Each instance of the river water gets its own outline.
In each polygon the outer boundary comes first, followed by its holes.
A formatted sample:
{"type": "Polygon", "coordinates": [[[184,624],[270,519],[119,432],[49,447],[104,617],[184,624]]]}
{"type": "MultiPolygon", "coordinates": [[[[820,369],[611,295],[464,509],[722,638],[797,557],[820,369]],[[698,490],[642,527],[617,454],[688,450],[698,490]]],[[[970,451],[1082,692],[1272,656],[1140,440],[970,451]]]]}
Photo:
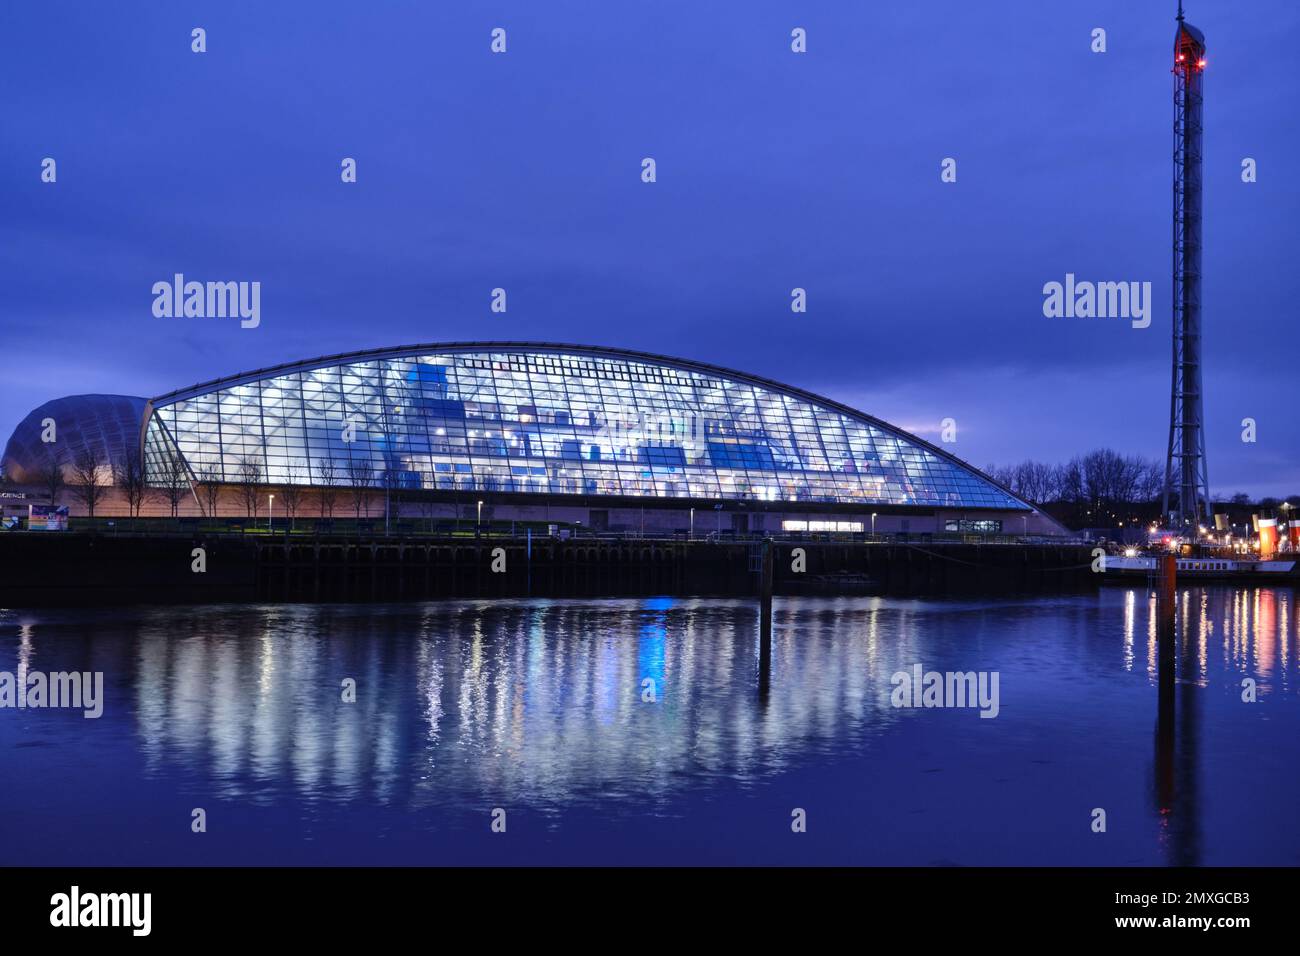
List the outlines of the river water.
{"type": "Polygon", "coordinates": [[[749,601],[696,599],[474,601],[394,605],[283,605],[0,611],[0,673],[103,672],[103,716],[88,720],[79,709],[0,707],[0,864],[649,864],[804,863],[936,865],[1300,864],[1300,628],[1291,589],[1211,587],[1181,591],[1176,708],[1158,728],[1155,622],[1152,595],[1140,588],[1103,588],[1097,594],[988,600],[864,598],[776,599],[770,673],[760,674],[757,606],[749,601]],[[897,707],[894,677],[922,671],[983,673],[997,677],[997,708],[897,707]]]}

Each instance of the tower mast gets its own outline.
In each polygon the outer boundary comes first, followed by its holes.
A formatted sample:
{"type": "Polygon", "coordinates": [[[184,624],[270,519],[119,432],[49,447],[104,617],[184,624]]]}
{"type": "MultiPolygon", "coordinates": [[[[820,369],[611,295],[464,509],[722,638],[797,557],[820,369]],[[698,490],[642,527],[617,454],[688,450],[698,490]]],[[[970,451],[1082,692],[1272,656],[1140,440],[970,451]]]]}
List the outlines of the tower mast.
{"type": "Polygon", "coordinates": [[[1172,303],[1173,349],[1170,426],[1162,509],[1171,528],[1195,532],[1197,525],[1208,519],[1210,506],[1203,425],[1201,315],[1203,73],[1205,65],[1205,39],[1201,31],[1185,22],[1180,0],[1174,49],[1173,292],[1172,303]]]}

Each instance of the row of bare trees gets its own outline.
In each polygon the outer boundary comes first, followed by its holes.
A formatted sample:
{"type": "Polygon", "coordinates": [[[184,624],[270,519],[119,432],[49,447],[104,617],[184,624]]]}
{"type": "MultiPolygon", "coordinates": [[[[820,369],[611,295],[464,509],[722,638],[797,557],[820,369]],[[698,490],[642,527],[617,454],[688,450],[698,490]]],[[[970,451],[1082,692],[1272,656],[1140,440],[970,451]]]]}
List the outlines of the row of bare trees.
{"type": "Polygon", "coordinates": [[[1135,455],[1122,455],[1110,449],[1098,449],[1057,465],[1028,460],[1014,466],[989,466],[987,473],[1019,496],[1037,504],[1066,524],[1076,527],[1112,525],[1121,522],[1143,522],[1159,519],[1164,473],[1163,465],[1154,460],[1135,455]]]}
{"type": "Polygon", "coordinates": [[[370,499],[377,482],[372,462],[352,459],[342,464],[330,458],[317,462],[317,485],[309,490],[310,475],[305,468],[290,465],[284,483],[273,485],[266,481],[261,463],[251,456],[240,459],[233,478],[227,479],[218,463],[200,463],[192,479],[184,459],[172,449],[163,448],[147,475],[139,456],[128,454],[109,465],[91,449],[83,449],[69,461],[62,451],[52,446],[35,478],[44,495],[53,505],[66,490],[92,518],[114,486],[127,501],[129,516],[138,518],[145,503],[153,498],[167,503],[172,517],[176,517],[187,494],[193,492],[205,514],[215,517],[223,495],[233,493],[248,518],[257,519],[263,497],[273,494],[280,500],[291,526],[308,506],[309,495],[315,498],[320,518],[333,518],[340,493],[346,490],[356,517],[369,514],[370,499]]]}
{"type": "Polygon", "coordinates": [[[217,464],[201,465],[196,477],[196,492],[206,513],[215,516],[223,489],[231,489],[247,517],[257,519],[261,501],[273,494],[281,503],[292,528],[298,517],[309,508],[309,497],[314,497],[320,518],[333,518],[344,477],[353,509],[359,519],[364,512],[368,516],[371,491],[376,484],[374,466],[368,461],[348,461],[344,466],[332,459],[324,459],[317,463],[317,485],[310,487],[310,474],[305,468],[295,465],[287,467],[285,483],[273,484],[266,481],[261,463],[255,459],[245,457],[238,462],[233,480],[226,480],[217,464]]]}
{"type": "Polygon", "coordinates": [[[292,528],[297,518],[310,507],[310,498],[314,498],[320,519],[333,518],[341,491],[347,490],[356,517],[369,514],[371,494],[377,483],[375,470],[369,461],[351,460],[343,464],[331,459],[322,459],[316,466],[317,483],[312,487],[310,473],[303,466],[289,465],[284,483],[274,484],[266,481],[261,463],[255,459],[246,457],[238,461],[233,479],[225,479],[218,464],[201,465],[195,479],[196,492],[206,514],[216,515],[223,489],[232,490],[247,517],[255,519],[260,515],[260,503],[273,494],[281,503],[292,528]]]}
{"type": "Polygon", "coordinates": [[[145,501],[157,494],[174,502],[173,514],[183,496],[183,483],[179,493],[146,482],[144,468],[137,456],[125,455],[119,461],[108,463],[92,449],[84,448],[68,459],[60,449],[51,447],[33,478],[50,504],[56,503],[66,489],[73,499],[81,503],[90,517],[94,515],[113,487],[117,487],[126,499],[130,516],[137,517],[145,501]]]}

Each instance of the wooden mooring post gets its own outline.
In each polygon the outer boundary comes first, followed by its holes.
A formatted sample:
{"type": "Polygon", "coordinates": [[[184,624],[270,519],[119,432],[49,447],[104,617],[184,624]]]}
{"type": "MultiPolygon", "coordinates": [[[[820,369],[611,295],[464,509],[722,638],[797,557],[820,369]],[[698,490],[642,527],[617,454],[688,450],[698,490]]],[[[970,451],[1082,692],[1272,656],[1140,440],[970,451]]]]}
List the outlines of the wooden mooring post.
{"type": "Polygon", "coordinates": [[[760,694],[766,695],[770,684],[772,645],[772,606],[774,571],[774,544],[771,538],[763,538],[759,569],[760,631],[759,666],[759,684],[760,694]]]}
{"type": "Polygon", "coordinates": [[[1176,574],[1177,567],[1175,554],[1162,554],[1157,558],[1156,597],[1158,681],[1155,776],[1157,809],[1162,813],[1172,813],[1175,799],[1175,714],[1176,574]]]}
{"type": "Polygon", "coordinates": [[[1172,687],[1175,663],[1175,631],[1177,594],[1176,583],[1177,564],[1175,554],[1163,554],[1158,557],[1157,596],[1157,639],[1159,672],[1162,688],[1167,674],[1172,687]]]}

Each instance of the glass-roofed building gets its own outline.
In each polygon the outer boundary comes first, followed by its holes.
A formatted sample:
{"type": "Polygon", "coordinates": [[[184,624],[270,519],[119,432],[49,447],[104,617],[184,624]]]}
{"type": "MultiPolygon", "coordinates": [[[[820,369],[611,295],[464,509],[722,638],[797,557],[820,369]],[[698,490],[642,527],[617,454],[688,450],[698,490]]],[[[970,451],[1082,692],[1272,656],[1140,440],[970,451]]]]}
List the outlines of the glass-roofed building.
{"type": "Polygon", "coordinates": [[[188,481],[367,489],[400,509],[418,501],[425,514],[485,502],[494,519],[573,521],[598,529],[713,530],[715,519],[695,512],[717,510],[717,528],[747,530],[884,530],[1060,533],[1060,526],[983,474],[938,447],[860,412],[790,386],[697,362],[607,348],[526,343],[469,343],[396,348],[323,357],[215,380],[154,398],[142,407],[140,432],[146,472],[155,483],[182,470],[188,481]]]}

